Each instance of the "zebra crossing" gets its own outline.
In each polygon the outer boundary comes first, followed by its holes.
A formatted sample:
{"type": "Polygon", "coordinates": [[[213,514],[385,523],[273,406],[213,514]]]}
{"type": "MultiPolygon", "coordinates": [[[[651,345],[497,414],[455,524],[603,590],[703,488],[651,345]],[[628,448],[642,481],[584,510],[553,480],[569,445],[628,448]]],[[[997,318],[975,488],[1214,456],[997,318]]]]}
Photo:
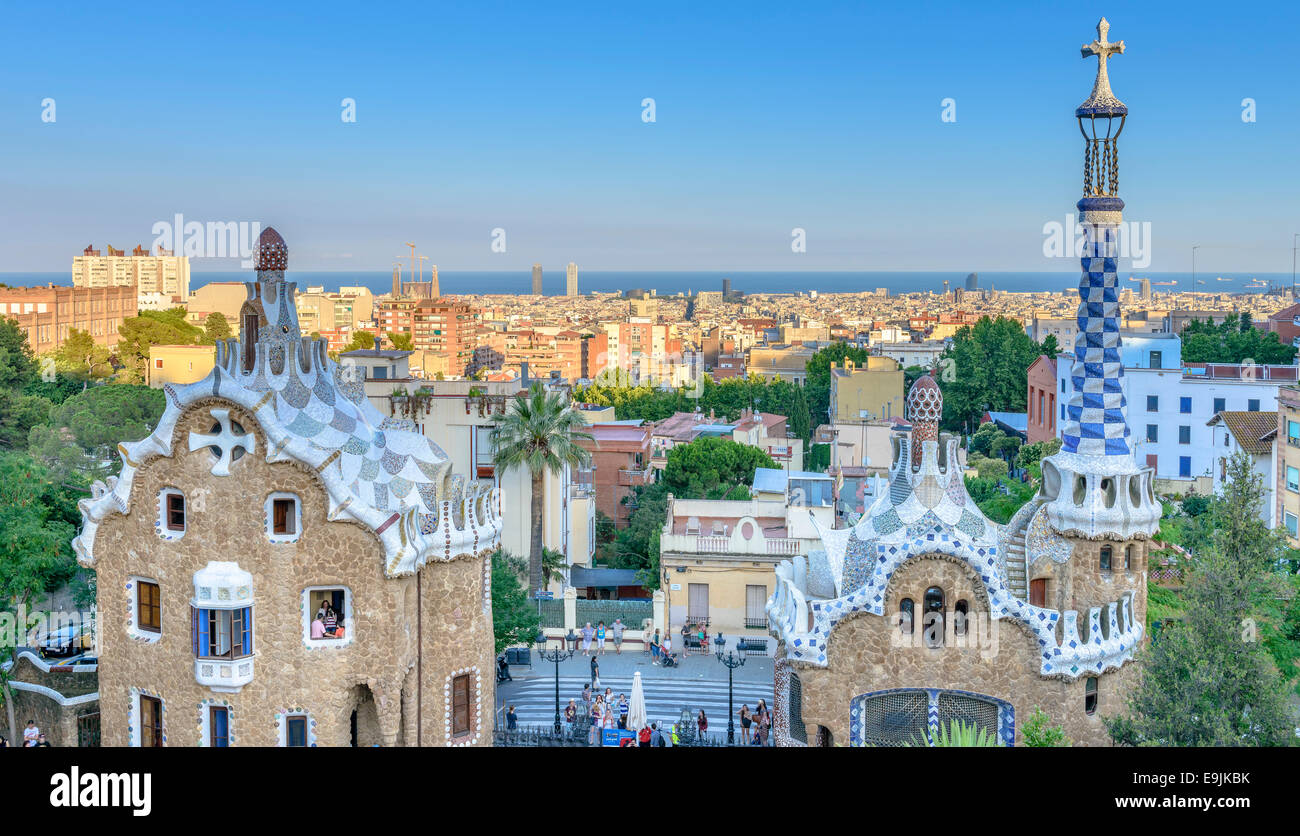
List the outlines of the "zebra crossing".
{"type": "MultiPolygon", "coordinates": [[[[660,679],[643,675],[642,683],[649,720],[670,723],[677,721],[683,707],[688,708],[693,719],[702,708],[710,722],[710,733],[725,730],[728,713],[728,680],[660,679]]],[[[555,681],[553,677],[530,677],[498,686],[498,702],[503,710],[513,703],[520,725],[545,725],[553,722],[555,710],[555,681]]],[[[733,706],[738,713],[742,705],[748,705],[752,710],[761,698],[770,710],[773,704],[773,683],[735,681],[733,706]]],[[[560,710],[573,698],[580,713],[583,707],[581,699],[582,689],[587,680],[581,677],[560,676],[560,710]]],[[[616,699],[619,694],[631,695],[632,677],[601,677],[602,693],[605,687],[611,688],[616,699]]]]}

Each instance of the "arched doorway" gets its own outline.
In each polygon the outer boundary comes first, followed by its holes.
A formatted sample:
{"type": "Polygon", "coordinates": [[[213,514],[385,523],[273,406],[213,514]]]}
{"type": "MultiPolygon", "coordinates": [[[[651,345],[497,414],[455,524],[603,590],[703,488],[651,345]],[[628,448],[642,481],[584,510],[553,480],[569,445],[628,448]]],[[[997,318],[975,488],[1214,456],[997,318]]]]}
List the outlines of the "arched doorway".
{"type": "Polygon", "coordinates": [[[850,746],[926,746],[941,727],[947,730],[954,720],[982,729],[993,735],[1006,746],[1014,743],[1014,707],[1005,701],[985,695],[962,691],[935,689],[891,689],[859,695],[850,701],[850,746]]]}
{"type": "Polygon", "coordinates": [[[377,706],[374,696],[367,685],[361,684],[354,687],[349,719],[350,735],[350,745],[354,747],[368,747],[380,745],[382,741],[377,706]]]}

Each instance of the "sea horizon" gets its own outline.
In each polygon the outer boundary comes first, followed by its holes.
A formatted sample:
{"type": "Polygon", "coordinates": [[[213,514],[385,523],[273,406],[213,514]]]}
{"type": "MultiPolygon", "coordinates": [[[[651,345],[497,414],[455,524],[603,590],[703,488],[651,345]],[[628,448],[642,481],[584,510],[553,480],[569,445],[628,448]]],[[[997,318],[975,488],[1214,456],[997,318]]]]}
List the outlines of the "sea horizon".
{"type": "MultiPolygon", "coordinates": [[[[665,297],[709,291],[720,292],[723,279],[730,279],[731,290],[748,294],[793,294],[814,291],[827,294],[860,293],[885,288],[892,294],[942,292],[945,279],[951,290],[965,288],[966,271],[888,271],[782,270],[761,271],[593,270],[579,273],[579,293],[611,293],[641,290],[665,297]]],[[[1197,273],[1195,287],[1191,272],[1133,272],[1122,274],[1121,281],[1135,289],[1141,279],[1150,279],[1153,292],[1256,293],[1268,291],[1270,286],[1290,287],[1291,273],[1197,273]]],[[[531,271],[439,270],[439,291],[444,296],[526,295],[531,293],[531,271]]],[[[1077,288],[1078,271],[977,271],[979,288],[1019,293],[1060,292],[1077,288]]],[[[364,286],[377,294],[391,292],[392,271],[362,271],[288,270],[285,279],[297,283],[299,290],[320,286],[330,293],[342,286],[364,286]]],[[[0,272],[0,284],[18,287],[71,284],[71,273],[65,272],[0,272]]],[[[245,270],[191,271],[190,292],[212,282],[250,281],[253,271],[245,270]]],[[[564,296],[564,272],[557,269],[544,273],[543,296],[564,296]]]]}

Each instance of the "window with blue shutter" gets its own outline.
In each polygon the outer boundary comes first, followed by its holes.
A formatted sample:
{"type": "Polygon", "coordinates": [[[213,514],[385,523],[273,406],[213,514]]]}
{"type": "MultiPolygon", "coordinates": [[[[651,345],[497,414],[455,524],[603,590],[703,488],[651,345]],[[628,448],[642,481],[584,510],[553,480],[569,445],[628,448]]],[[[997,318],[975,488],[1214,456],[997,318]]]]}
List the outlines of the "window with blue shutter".
{"type": "Polygon", "coordinates": [[[228,711],[225,707],[211,706],[210,711],[210,735],[212,747],[223,748],[229,746],[228,720],[228,711]]]}
{"type": "Polygon", "coordinates": [[[242,643],[243,653],[247,655],[252,653],[252,627],[251,608],[246,607],[242,610],[243,618],[243,632],[242,643]]]}
{"type": "Polygon", "coordinates": [[[245,657],[252,654],[252,625],[251,606],[234,610],[218,609],[193,609],[193,647],[196,658],[212,658],[229,659],[245,657]]]}

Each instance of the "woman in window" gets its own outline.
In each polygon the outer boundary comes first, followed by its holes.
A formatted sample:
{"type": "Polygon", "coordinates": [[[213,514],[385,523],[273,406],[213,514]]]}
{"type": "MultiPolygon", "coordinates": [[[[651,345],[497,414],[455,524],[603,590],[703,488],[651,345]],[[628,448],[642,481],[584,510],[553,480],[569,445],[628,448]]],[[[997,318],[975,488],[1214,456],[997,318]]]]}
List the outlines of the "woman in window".
{"type": "Polygon", "coordinates": [[[330,638],[335,638],[337,631],[337,615],[331,604],[326,604],[325,612],[323,621],[326,635],[330,638]]]}
{"type": "Polygon", "coordinates": [[[324,614],[323,610],[317,612],[316,616],[311,623],[310,634],[311,639],[316,640],[325,638],[324,614]]]}

